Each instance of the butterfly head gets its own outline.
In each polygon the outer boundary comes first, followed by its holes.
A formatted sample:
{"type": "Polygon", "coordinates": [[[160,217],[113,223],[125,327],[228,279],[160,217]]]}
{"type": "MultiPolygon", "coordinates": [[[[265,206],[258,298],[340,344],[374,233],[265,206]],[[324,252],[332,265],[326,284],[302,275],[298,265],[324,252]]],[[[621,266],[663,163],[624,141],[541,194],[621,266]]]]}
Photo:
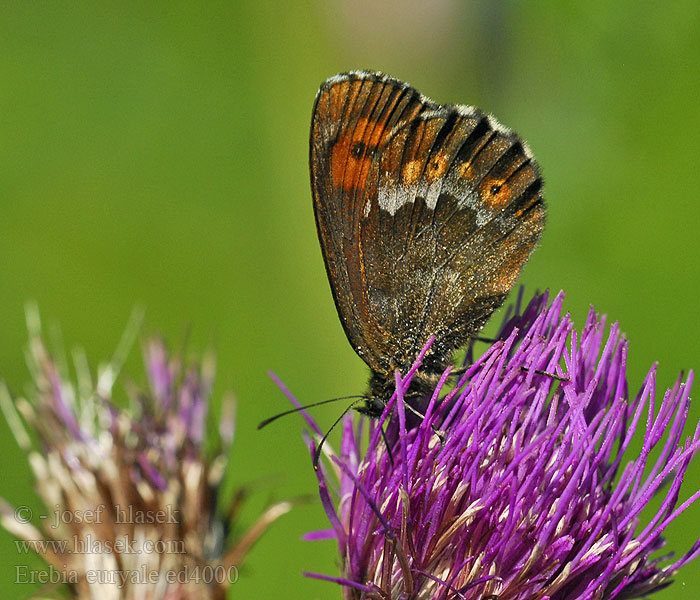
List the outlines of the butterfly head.
{"type": "MultiPolygon", "coordinates": [[[[396,390],[396,382],[395,373],[381,373],[373,370],[370,380],[368,391],[366,395],[364,404],[356,408],[358,412],[371,418],[379,418],[396,390]]],[[[410,412],[423,414],[439,380],[440,374],[431,370],[422,369],[414,374],[408,389],[403,392],[403,400],[409,407],[410,412]]]]}

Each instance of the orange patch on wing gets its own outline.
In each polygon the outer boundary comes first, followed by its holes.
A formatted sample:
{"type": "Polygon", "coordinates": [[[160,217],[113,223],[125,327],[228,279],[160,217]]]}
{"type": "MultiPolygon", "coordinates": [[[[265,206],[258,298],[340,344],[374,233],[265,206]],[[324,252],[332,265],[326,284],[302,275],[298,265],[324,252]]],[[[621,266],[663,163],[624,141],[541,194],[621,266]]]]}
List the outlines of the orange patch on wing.
{"type": "Polygon", "coordinates": [[[471,180],[473,179],[472,166],[473,166],[471,160],[464,162],[459,165],[459,177],[463,179],[471,180]]]}
{"type": "Polygon", "coordinates": [[[512,201],[512,196],[510,187],[506,182],[487,177],[483,182],[480,193],[480,197],[491,209],[496,210],[506,206],[512,201]]]}
{"type": "Polygon", "coordinates": [[[443,177],[450,163],[446,155],[439,153],[432,157],[432,158],[426,169],[426,178],[429,183],[431,183],[441,177],[443,177]]]}
{"type": "Polygon", "coordinates": [[[367,175],[375,152],[381,145],[388,135],[384,124],[362,117],[356,121],[352,130],[343,132],[333,147],[330,160],[330,169],[333,186],[349,191],[355,188],[363,188],[366,184],[367,175]]]}
{"type": "Polygon", "coordinates": [[[402,183],[407,186],[413,184],[420,176],[423,170],[423,161],[416,159],[407,162],[403,168],[402,173],[402,183]]]}

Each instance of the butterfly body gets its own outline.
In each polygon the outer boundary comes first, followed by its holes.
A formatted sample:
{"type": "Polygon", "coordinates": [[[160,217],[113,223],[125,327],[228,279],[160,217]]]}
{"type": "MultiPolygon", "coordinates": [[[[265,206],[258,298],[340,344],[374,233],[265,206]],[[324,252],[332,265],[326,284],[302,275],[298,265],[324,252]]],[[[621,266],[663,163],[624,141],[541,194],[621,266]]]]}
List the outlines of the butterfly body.
{"type": "Polygon", "coordinates": [[[311,183],[318,234],[338,314],[351,345],[372,371],[364,413],[377,417],[393,390],[395,369],[406,372],[431,335],[435,340],[407,396],[424,396],[451,361],[454,351],[474,337],[504,300],[541,235],[545,219],[540,172],[525,143],[480,110],[465,106],[436,104],[405,83],[382,74],[362,71],[335,76],[326,81],[318,92],[312,118],[310,148],[311,183]]]}

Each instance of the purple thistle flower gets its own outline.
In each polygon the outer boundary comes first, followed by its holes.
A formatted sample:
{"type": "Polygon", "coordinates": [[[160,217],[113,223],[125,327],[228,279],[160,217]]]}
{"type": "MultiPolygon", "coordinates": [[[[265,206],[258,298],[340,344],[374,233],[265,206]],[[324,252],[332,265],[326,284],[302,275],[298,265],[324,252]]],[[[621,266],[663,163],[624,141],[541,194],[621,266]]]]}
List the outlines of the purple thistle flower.
{"type": "Polygon", "coordinates": [[[143,348],[150,390],[142,391],[127,385],[132,407],[120,410],[112,401],[112,388],[137,328],[129,327],[114,361],[102,368],[94,384],[82,354],[76,357],[77,386],[65,376],[39,336],[38,316],[30,320],[29,362],[35,388],[28,398],[12,400],[6,387],[0,383],[0,403],[20,446],[27,452],[38,492],[50,515],[39,526],[17,519],[12,507],[0,498],[0,523],[42,556],[48,566],[42,581],[64,584],[70,598],[202,600],[225,599],[227,586],[236,580],[239,567],[249,549],[271,523],[291,508],[289,501],[271,505],[247,531],[235,538],[229,534],[246,493],[242,488],[230,498],[220,492],[234,431],[233,400],[224,401],[218,436],[207,441],[207,417],[214,376],[214,358],[210,355],[186,368],[180,359],[169,354],[162,340],[150,339],[143,348]],[[28,435],[24,422],[35,435],[28,435]],[[207,451],[206,441],[215,447],[207,451]]]}
{"type": "MultiPolygon", "coordinates": [[[[700,554],[700,540],[679,560],[654,557],[664,545],[663,530],[700,496],[700,491],[681,502],[678,495],[688,463],[700,447],[700,425],[690,437],[683,438],[693,374],[678,378],[661,399],[656,396],[656,364],[648,373],[639,392],[630,399],[625,375],[628,345],[615,323],[605,335],[605,320],[591,310],[582,332],[576,331],[568,314],[562,316],[562,293],[548,307],[546,295],[535,297],[521,314],[504,325],[497,341],[461,376],[456,387],[447,386],[448,370],[436,388],[421,421],[408,425],[402,397],[422,359],[402,379],[397,373],[397,390],[379,421],[371,422],[360,416],[346,416],[339,456],[324,447],[327,462],[318,472],[320,495],[332,529],[308,534],[307,539],[336,538],[342,561],[341,577],[306,574],[342,584],[345,598],[405,599],[590,600],[637,598],[667,586],[677,570],[700,554]],[[633,454],[631,446],[636,431],[644,434],[641,450],[633,454]],[[656,512],[646,520],[640,515],[655,499],[656,512]],[[368,432],[367,450],[362,450],[365,428],[368,432]]],[[[312,454],[316,443],[307,439],[312,454]]]]}

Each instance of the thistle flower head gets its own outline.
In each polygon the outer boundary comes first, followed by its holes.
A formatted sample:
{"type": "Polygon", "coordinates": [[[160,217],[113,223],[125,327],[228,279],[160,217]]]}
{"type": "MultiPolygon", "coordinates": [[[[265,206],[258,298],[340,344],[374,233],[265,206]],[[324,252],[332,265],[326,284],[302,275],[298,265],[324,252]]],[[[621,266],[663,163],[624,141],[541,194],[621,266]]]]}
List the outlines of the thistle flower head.
{"type": "Polygon", "coordinates": [[[628,344],[614,323],[606,334],[605,320],[591,311],[581,332],[576,330],[568,314],[562,316],[562,294],[547,307],[546,296],[535,297],[526,309],[503,327],[497,342],[466,370],[455,387],[447,386],[448,371],[437,386],[422,420],[413,428],[407,427],[403,399],[421,359],[403,378],[397,375],[397,389],[379,422],[370,422],[367,449],[363,450],[364,417],[346,417],[340,453],[325,452],[329,460],[318,473],[321,498],[332,528],[307,535],[308,539],[336,538],[342,561],[341,577],[308,574],[342,584],[345,598],[501,600],[591,600],[637,598],[664,587],[677,570],[700,553],[700,542],[677,560],[657,558],[657,551],[664,546],[663,530],[700,496],[700,491],[680,502],[680,487],[689,462],[700,446],[700,428],[683,438],[693,376],[679,377],[661,398],[656,394],[656,365],[648,372],[638,393],[630,398],[625,375],[628,344]],[[643,437],[640,450],[634,451],[635,432],[643,437]],[[382,433],[382,428],[397,428],[397,437],[382,433]],[[656,511],[646,519],[641,514],[652,504],[656,511]]]}
{"type": "MultiPolygon", "coordinates": [[[[214,375],[214,361],[211,355],[186,368],[178,357],[170,355],[161,339],[151,339],[143,346],[149,389],[143,391],[130,386],[130,408],[119,408],[112,399],[112,389],[130,342],[122,343],[114,360],[101,369],[96,382],[92,382],[84,357],[76,355],[77,384],[72,383],[45,347],[37,327],[31,327],[29,362],[34,378],[34,390],[27,398],[12,400],[4,385],[0,386],[0,402],[19,444],[27,452],[38,492],[49,514],[40,526],[20,518],[6,502],[0,500],[0,523],[44,558],[49,569],[39,574],[17,572],[20,580],[65,585],[71,598],[135,599],[139,598],[176,600],[224,598],[226,587],[237,579],[239,563],[267,525],[290,508],[286,501],[270,507],[245,535],[231,540],[230,523],[236,518],[245,490],[240,490],[227,500],[220,488],[234,431],[233,402],[226,402],[214,448],[207,450],[207,416],[214,375]]],[[[133,326],[126,337],[133,336],[133,326]]]]}

